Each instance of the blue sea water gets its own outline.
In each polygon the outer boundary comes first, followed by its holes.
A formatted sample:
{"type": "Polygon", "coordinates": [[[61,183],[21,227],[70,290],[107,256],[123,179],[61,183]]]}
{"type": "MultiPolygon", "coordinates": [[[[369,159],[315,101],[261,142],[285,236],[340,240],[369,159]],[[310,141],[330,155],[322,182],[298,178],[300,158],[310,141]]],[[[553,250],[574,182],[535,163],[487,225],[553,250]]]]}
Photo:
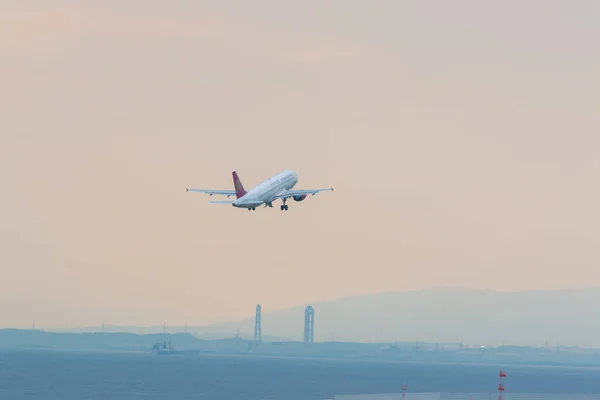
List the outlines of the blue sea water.
{"type": "Polygon", "coordinates": [[[101,400],[148,399],[182,400],[186,399],[239,400],[323,400],[337,394],[382,393],[398,392],[403,382],[408,382],[411,392],[441,391],[450,392],[493,392],[497,385],[499,367],[505,368],[508,374],[505,384],[507,391],[535,393],[600,393],[600,369],[556,367],[524,367],[369,362],[209,356],[187,357],[101,352],[0,351],[0,399],[12,400],[33,399],[70,400],[96,399],[101,400]]]}

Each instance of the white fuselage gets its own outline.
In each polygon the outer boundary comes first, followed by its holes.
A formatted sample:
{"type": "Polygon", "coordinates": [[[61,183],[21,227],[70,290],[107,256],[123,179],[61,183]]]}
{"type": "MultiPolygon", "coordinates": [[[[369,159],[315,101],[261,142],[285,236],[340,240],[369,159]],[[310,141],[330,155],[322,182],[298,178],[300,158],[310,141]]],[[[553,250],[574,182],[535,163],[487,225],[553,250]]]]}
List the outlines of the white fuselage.
{"type": "Polygon", "coordinates": [[[252,208],[257,207],[263,204],[270,204],[273,200],[274,196],[283,191],[292,189],[298,183],[298,176],[294,171],[287,170],[271,178],[248,190],[245,195],[235,200],[232,205],[239,208],[252,208]]]}

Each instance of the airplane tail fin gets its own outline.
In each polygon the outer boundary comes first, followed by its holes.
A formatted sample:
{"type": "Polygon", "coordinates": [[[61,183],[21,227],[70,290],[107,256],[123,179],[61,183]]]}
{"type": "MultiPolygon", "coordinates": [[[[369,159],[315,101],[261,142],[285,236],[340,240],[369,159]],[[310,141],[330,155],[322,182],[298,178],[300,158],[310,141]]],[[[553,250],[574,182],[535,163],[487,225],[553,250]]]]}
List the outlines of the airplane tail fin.
{"type": "Polygon", "coordinates": [[[234,186],[236,194],[236,197],[239,198],[247,194],[247,193],[242,184],[240,180],[236,171],[233,171],[232,175],[233,175],[234,186]]]}

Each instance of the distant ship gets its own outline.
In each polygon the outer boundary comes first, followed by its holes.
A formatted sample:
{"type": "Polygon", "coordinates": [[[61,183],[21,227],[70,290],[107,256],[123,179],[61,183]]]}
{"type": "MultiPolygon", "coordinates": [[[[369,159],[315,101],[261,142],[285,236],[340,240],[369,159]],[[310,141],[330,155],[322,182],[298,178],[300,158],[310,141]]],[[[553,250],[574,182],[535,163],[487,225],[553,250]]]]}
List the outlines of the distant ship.
{"type": "Polygon", "coordinates": [[[178,355],[197,356],[200,351],[198,350],[176,350],[169,340],[169,342],[159,342],[153,345],[152,350],[158,355],[178,355]]]}

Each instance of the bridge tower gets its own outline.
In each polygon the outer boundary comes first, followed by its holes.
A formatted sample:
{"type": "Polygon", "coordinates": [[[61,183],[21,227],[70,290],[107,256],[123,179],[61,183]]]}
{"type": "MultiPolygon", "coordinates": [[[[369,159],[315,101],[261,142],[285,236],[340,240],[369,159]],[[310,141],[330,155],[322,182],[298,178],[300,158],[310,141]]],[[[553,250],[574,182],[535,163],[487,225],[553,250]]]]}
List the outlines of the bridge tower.
{"type": "Polygon", "coordinates": [[[314,308],[311,306],[307,306],[305,310],[304,336],[304,343],[310,343],[310,344],[314,343],[314,308]]]}
{"type": "Polygon", "coordinates": [[[257,303],[256,310],[255,322],[254,335],[254,343],[258,343],[262,342],[262,336],[261,305],[257,303]]]}

